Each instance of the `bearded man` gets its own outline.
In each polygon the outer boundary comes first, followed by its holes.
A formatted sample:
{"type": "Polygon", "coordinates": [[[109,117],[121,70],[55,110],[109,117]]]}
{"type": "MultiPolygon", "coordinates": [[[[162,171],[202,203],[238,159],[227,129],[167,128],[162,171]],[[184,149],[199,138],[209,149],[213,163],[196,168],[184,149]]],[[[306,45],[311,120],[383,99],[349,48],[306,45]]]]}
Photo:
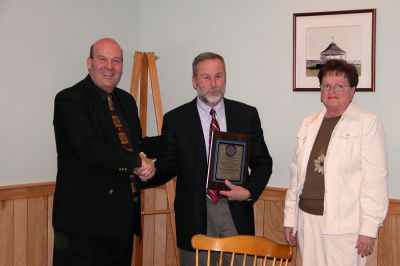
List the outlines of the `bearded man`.
{"type": "Polygon", "coordinates": [[[193,73],[192,80],[193,87],[197,92],[197,97],[191,101],[165,114],[163,122],[161,151],[155,164],[156,168],[155,176],[146,182],[147,186],[160,185],[177,175],[176,188],[176,195],[174,204],[176,217],[177,240],[180,251],[181,265],[194,265],[195,253],[191,246],[191,237],[196,234],[204,234],[217,237],[229,236],[241,234],[250,235],[255,235],[253,203],[257,200],[264,189],[270,177],[272,170],[272,161],[265,143],[258,112],[254,107],[235,101],[224,98],[226,83],[226,76],[225,63],[223,57],[214,53],[206,52],[195,57],[192,66],[193,73]],[[224,184],[230,189],[219,193],[219,200],[213,201],[209,196],[206,189],[210,135],[211,127],[216,127],[221,131],[251,135],[249,167],[251,171],[244,186],[235,185],[228,181],[224,184]]]}

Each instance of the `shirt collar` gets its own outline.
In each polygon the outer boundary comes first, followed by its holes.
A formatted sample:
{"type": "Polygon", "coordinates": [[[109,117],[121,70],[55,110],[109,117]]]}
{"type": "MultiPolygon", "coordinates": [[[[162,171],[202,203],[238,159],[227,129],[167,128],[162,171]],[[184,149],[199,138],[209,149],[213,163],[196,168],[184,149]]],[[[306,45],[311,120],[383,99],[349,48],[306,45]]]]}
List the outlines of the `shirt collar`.
{"type": "MultiPolygon", "coordinates": [[[[210,113],[211,108],[210,106],[206,104],[197,97],[197,105],[199,112],[203,113],[200,116],[203,121],[206,121],[210,119],[211,118],[210,113]]],[[[213,108],[216,112],[217,119],[224,116],[225,109],[224,106],[224,98],[222,98],[220,102],[215,106],[213,108]]]]}
{"type": "Polygon", "coordinates": [[[108,93],[101,89],[97,87],[102,99],[105,100],[107,100],[107,98],[110,94],[112,96],[114,101],[115,101],[116,97],[115,90],[114,90],[110,93],[108,93]]]}

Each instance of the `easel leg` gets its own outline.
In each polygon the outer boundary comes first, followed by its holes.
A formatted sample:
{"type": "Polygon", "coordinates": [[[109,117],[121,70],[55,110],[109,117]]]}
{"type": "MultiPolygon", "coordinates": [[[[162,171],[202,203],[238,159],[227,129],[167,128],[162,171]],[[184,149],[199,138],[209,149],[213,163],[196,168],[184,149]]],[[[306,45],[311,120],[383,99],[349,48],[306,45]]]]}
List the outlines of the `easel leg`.
{"type": "MultiPolygon", "coordinates": [[[[140,117],[142,128],[142,135],[146,137],[147,117],[147,105],[148,73],[150,73],[150,77],[152,88],[153,100],[158,133],[161,134],[163,112],[162,107],[157,71],[155,61],[155,56],[154,52],[144,53],[136,51],[135,53],[130,92],[136,100],[138,95],[139,79],[140,81],[140,117]]],[[[173,204],[175,196],[175,190],[174,181],[172,180],[166,184],[167,198],[168,203],[167,210],[161,211],[169,214],[174,246],[174,248],[176,259],[176,265],[179,266],[179,254],[177,244],[176,235],[175,214],[173,208],[173,204]]],[[[135,236],[134,241],[134,254],[133,266],[143,266],[143,239],[139,240],[139,238],[135,236]]],[[[160,211],[146,211],[145,215],[160,213],[160,211]]],[[[144,191],[142,191],[142,210],[144,210],[144,197],[144,191]]],[[[142,227],[144,227],[144,215],[142,212],[141,221],[142,227]]]]}

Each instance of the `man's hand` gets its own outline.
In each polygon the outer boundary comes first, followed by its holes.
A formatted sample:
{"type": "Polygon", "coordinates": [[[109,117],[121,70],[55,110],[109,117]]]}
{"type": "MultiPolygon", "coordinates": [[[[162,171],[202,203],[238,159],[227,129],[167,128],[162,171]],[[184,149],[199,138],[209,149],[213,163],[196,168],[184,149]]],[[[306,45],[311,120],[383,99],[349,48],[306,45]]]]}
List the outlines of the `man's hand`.
{"type": "Polygon", "coordinates": [[[370,236],[359,235],[358,238],[356,247],[357,249],[358,254],[359,254],[363,257],[370,255],[372,252],[373,251],[375,238],[369,237],[370,236]]]}
{"type": "Polygon", "coordinates": [[[284,227],[283,230],[284,237],[285,239],[290,245],[295,246],[297,245],[297,235],[294,235],[293,232],[293,227],[284,227]]]}
{"type": "Polygon", "coordinates": [[[220,195],[225,196],[230,200],[244,201],[249,199],[251,195],[250,194],[249,190],[241,186],[238,186],[231,183],[230,181],[226,180],[225,179],[225,184],[231,190],[221,191],[219,193],[220,195]]]}
{"type": "Polygon", "coordinates": [[[142,181],[146,181],[150,179],[154,176],[155,172],[155,168],[153,160],[147,158],[146,154],[142,152],[140,152],[139,156],[141,157],[142,163],[141,167],[134,168],[134,169],[133,173],[137,175],[142,181]]]}

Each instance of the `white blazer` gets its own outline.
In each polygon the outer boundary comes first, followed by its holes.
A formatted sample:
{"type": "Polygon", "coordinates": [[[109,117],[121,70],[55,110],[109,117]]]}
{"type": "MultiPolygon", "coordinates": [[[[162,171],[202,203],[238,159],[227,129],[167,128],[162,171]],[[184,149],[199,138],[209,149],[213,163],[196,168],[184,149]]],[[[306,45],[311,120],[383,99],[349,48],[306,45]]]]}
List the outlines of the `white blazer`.
{"type": "MultiPolygon", "coordinates": [[[[376,238],[378,229],[386,216],[388,205],[388,196],[387,191],[388,187],[387,158],[384,129],[377,116],[360,108],[355,103],[351,103],[343,114],[332,133],[328,147],[324,164],[324,174],[325,186],[324,199],[323,234],[333,234],[356,233],[376,238]]],[[[284,213],[284,227],[294,227],[294,232],[297,232],[299,197],[302,193],[309,157],[322,121],[326,113],[326,109],[305,118],[302,123],[297,134],[297,148],[291,164],[291,183],[286,195],[284,213]]]]}

